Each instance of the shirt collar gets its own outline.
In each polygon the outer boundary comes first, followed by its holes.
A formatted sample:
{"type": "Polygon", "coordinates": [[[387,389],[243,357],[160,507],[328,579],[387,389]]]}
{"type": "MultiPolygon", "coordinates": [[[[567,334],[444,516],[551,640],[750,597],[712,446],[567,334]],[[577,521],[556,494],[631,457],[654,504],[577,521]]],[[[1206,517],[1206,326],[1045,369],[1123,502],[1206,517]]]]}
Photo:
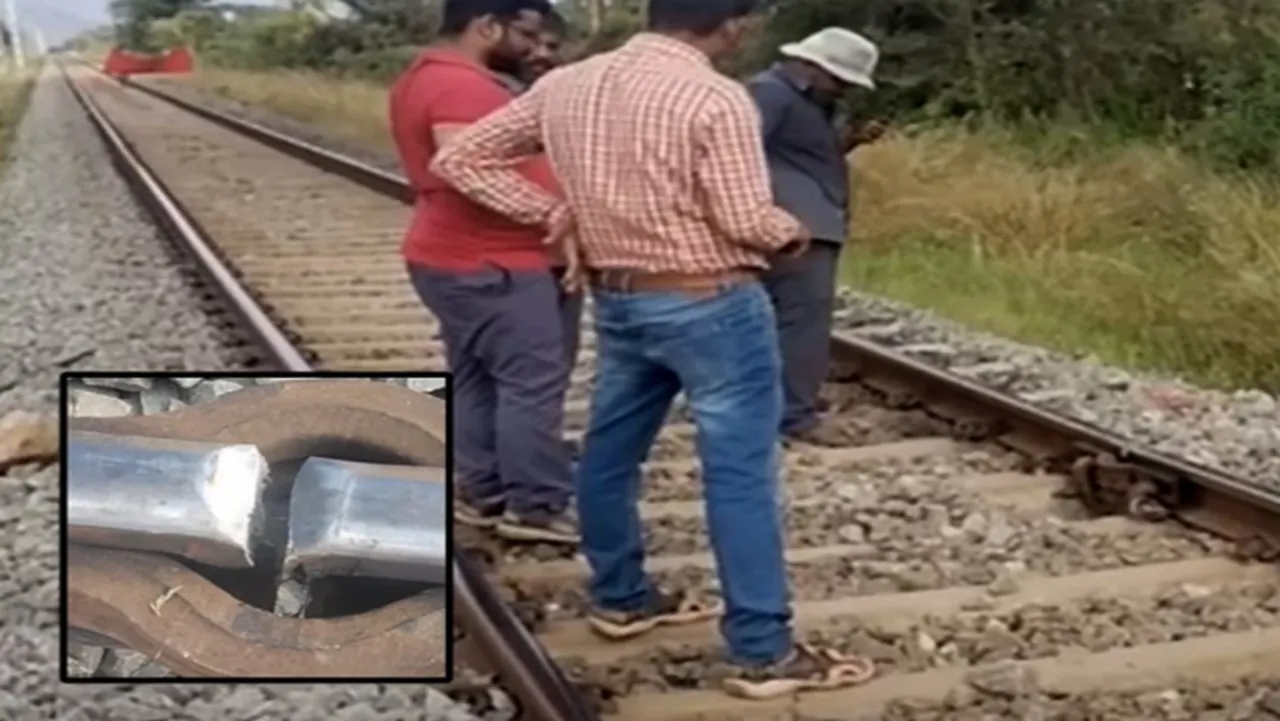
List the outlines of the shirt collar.
{"type": "Polygon", "coordinates": [[[778,62],[771,67],[770,72],[776,77],[793,88],[806,100],[812,103],[824,113],[833,118],[837,107],[834,103],[825,103],[818,100],[812,91],[812,83],[800,73],[796,72],[787,64],[778,62]]]}
{"type": "Polygon", "coordinates": [[[640,32],[627,42],[626,46],[646,52],[651,52],[705,67],[712,67],[711,60],[707,55],[686,43],[671,37],[651,32],[640,32]]]}
{"type": "Polygon", "coordinates": [[[800,73],[796,72],[787,64],[780,62],[775,62],[771,68],[771,72],[801,93],[807,96],[812,86],[811,82],[800,73]]]}

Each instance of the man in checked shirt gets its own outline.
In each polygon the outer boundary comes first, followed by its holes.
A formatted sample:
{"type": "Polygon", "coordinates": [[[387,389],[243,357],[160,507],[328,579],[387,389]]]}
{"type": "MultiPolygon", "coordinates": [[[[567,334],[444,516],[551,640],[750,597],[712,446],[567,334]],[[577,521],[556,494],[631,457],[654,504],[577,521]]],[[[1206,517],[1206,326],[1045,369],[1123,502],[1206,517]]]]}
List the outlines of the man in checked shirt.
{"type": "Polygon", "coordinates": [[[595,300],[598,362],[591,417],[579,472],[578,500],[583,550],[592,568],[590,624],[598,633],[622,640],[664,625],[690,623],[719,615],[730,658],[744,670],[725,686],[734,695],[763,698],[866,681],[875,671],[866,661],[798,644],[793,638],[778,471],[779,429],[782,407],[778,342],[771,303],[758,278],[773,252],[803,253],[809,238],[801,223],[772,203],[758,112],[745,88],[714,70],[711,60],[738,47],[755,10],[753,0],[650,0],[649,29],[615,51],[551,72],[516,100],[455,136],[436,156],[432,171],[470,198],[521,223],[546,226],[554,239],[572,233],[595,300]],[[658,590],[644,572],[643,526],[637,509],[643,463],[677,393],[684,390],[695,418],[713,553],[724,595],[723,609],[688,596],[658,590]],[[559,200],[515,172],[520,160],[543,147],[566,196],[559,200]]]}

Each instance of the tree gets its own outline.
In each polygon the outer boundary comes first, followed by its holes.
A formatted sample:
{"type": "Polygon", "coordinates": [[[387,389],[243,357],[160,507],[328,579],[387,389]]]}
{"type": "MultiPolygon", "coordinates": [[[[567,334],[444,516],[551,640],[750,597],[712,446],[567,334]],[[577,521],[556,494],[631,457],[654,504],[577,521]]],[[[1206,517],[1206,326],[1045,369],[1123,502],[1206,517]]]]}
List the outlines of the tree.
{"type": "Polygon", "coordinates": [[[142,51],[154,50],[151,34],[151,25],[154,21],[172,18],[185,11],[196,10],[208,4],[208,0],[110,0],[109,11],[116,25],[118,42],[125,48],[142,51]]]}
{"type": "Polygon", "coordinates": [[[345,4],[350,8],[355,16],[354,21],[364,25],[394,28],[402,32],[408,42],[424,42],[433,36],[437,25],[440,12],[440,2],[417,0],[345,0],[345,4]]]}

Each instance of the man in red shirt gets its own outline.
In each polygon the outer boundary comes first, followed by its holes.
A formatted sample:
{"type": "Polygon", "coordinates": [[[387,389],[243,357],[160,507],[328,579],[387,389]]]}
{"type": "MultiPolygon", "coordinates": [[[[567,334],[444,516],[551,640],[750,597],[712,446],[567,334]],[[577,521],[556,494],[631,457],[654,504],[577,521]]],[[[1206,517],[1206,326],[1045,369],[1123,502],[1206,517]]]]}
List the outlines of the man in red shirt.
{"type": "MultiPolygon", "coordinates": [[[[547,0],[445,0],[440,40],[424,50],[391,89],[390,124],[405,172],[416,195],[413,217],[402,247],[413,287],[439,321],[453,381],[455,488],[455,517],[460,523],[491,529],[508,540],[577,544],[579,535],[570,511],[572,491],[569,450],[562,441],[563,407],[569,376],[565,334],[559,312],[560,288],[552,272],[553,250],[545,245],[546,228],[512,222],[464,197],[427,170],[437,150],[450,136],[509,102],[514,96],[496,74],[516,73],[539,41],[543,19],[553,11],[547,0]]],[[[554,194],[560,192],[544,156],[534,156],[519,168],[526,178],[554,194]]]]}

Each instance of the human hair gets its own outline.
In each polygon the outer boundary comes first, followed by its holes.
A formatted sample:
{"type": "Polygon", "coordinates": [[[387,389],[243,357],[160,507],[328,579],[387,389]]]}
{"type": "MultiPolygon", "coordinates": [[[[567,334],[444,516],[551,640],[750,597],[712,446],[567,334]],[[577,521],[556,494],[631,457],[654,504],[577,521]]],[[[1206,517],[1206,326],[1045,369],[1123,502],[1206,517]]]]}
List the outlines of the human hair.
{"type": "Polygon", "coordinates": [[[491,16],[503,23],[513,20],[523,11],[533,11],[546,17],[553,12],[550,0],[445,0],[439,34],[446,37],[456,37],[465,32],[471,23],[485,16],[491,16]]]}
{"type": "Polygon", "coordinates": [[[650,0],[647,12],[649,29],[658,32],[686,32],[700,37],[709,35],[729,21],[750,15],[758,11],[763,4],[760,0],[650,0]]]}

